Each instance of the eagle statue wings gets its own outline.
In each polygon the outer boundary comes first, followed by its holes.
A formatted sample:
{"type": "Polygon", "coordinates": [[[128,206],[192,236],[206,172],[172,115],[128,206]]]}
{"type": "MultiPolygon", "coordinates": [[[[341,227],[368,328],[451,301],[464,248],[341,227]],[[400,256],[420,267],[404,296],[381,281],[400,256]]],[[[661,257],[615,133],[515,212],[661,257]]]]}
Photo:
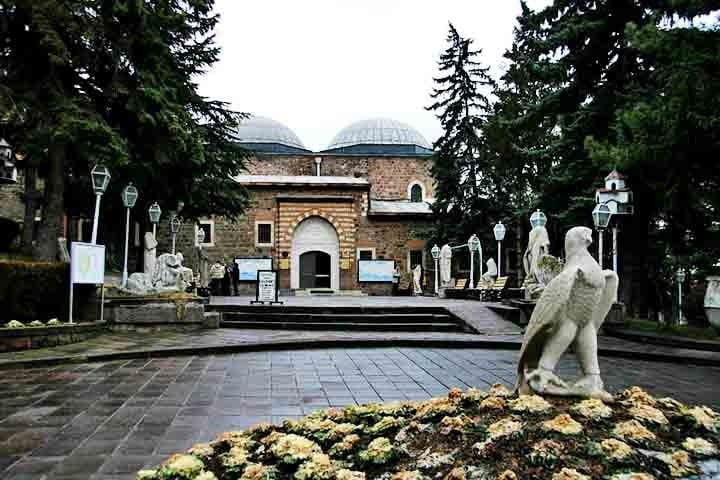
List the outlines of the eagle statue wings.
{"type": "Polygon", "coordinates": [[[601,378],[597,356],[597,332],[617,299],[618,275],[610,270],[603,270],[587,250],[592,241],[592,231],[586,227],[574,227],[567,232],[565,240],[566,263],[561,273],[549,282],[536,305],[525,333],[518,366],[518,377],[517,390],[522,394],[535,393],[574,396],[585,396],[609,401],[613,398],[605,389],[601,378]],[[583,375],[574,385],[569,385],[555,375],[554,370],[561,356],[572,343],[583,375]]]}

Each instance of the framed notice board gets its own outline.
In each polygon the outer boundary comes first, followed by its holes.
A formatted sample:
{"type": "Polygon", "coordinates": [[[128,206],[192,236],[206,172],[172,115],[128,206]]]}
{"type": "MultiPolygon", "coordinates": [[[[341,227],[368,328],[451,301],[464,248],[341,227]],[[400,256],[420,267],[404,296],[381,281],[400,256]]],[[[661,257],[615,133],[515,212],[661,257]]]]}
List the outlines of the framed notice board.
{"type": "Polygon", "coordinates": [[[252,304],[281,304],[284,303],[278,300],[278,278],[277,271],[273,270],[258,270],[256,280],[256,300],[249,302],[252,304]]]}

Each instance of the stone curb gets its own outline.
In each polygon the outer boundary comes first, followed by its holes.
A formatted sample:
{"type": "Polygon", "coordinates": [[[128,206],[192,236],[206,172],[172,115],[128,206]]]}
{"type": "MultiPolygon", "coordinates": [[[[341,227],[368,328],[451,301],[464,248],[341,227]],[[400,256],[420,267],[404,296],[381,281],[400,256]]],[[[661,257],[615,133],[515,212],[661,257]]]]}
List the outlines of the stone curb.
{"type": "Polygon", "coordinates": [[[684,340],[677,337],[670,337],[657,335],[641,332],[610,328],[603,328],[606,335],[639,343],[649,344],[684,349],[712,352],[720,352],[720,342],[707,341],[690,339],[684,340]]]}
{"type": "MultiPolygon", "coordinates": [[[[63,356],[0,362],[0,370],[19,368],[30,368],[120,360],[160,358],[179,356],[225,354],[285,350],[302,350],[322,348],[362,348],[385,347],[446,348],[472,348],[494,350],[520,350],[521,342],[502,340],[458,340],[436,339],[329,339],[327,340],[303,340],[186,347],[174,347],[161,349],[133,350],[100,354],[63,356]]],[[[703,366],[720,366],[720,357],[712,352],[682,352],[693,354],[681,356],[662,352],[648,352],[624,349],[599,347],[597,353],[601,356],[660,362],[681,363],[703,366]]]]}

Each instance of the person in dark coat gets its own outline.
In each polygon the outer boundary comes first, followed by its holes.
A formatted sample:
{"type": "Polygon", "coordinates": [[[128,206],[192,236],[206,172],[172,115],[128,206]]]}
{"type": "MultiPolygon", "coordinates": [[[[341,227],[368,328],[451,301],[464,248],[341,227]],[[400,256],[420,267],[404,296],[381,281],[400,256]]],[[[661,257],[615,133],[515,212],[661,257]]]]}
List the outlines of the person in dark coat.
{"type": "Polygon", "coordinates": [[[235,297],[239,295],[239,264],[235,261],[233,261],[232,268],[232,281],[234,293],[235,297]]]}
{"type": "Polygon", "coordinates": [[[224,270],[225,274],[222,280],[222,296],[231,296],[231,266],[227,263],[227,259],[223,257],[223,262],[224,270]]]}

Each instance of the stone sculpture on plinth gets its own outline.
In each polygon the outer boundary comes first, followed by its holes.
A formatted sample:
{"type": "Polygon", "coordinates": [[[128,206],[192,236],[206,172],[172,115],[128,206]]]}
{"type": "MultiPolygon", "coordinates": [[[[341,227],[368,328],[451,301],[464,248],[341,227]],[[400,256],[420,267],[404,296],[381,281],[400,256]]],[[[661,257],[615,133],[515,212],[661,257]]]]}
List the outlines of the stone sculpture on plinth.
{"type": "Polygon", "coordinates": [[[451,282],[452,280],[451,276],[452,256],[452,249],[449,244],[445,244],[441,249],[439,258],[440,280],[440,288],[447,288],[451,286],[451,282]]]}
{"type": "Polygon", "coordinates": [[[568,396],[586,396],[611,402],[612,397],[605,389],[601,378],[597,356],[597,333],[617,297],[618,275],[610,270],[603,270],[587,250],[592,241],[592,231],[585,227],[574,227],[566,233],[565,248],[567,261],[561,273],[551,280],[544,290],[535,307],[524,337],[519,361],[517,390],[522,394],[534,393],[568,396]],[[561,356],[572,343],[583,376],[571,387],[553,373],[561,356]]]}
{"type": "Polygon", "coordinates": [[[526,300],[537,300],[542,293],[545,287],[560,271],[560,261],[549,253],[550,244],[548,232],[544,226],[536,226],[530,232],[529,237],[528,246],[523,256],[523,268],[525,272],[525,280],[523,284],[525,291],[526,300]]]}
{"type": "Polygon", "coordinates": [[[421,281],[422,273],[422,267],[418,264],[413,268],[412,272],[413,276],[414,294],[417,295],[422,295],[421,281]]]}
{"type": "Polygon", "coordinates": [[[156,262],[156,255],[157,241],[151,232],[146,232],[144,236],[144,273],[145,273],[151,276],[154,274],[156,262]]]}
{"type": "Polygon", "coordinates": [[[482,286],[488,288],[494,285],[498,275],[498,269],[495,260],[491,258],[486,262],[487,270],[482,276],[480,282],[482,286]]]}

